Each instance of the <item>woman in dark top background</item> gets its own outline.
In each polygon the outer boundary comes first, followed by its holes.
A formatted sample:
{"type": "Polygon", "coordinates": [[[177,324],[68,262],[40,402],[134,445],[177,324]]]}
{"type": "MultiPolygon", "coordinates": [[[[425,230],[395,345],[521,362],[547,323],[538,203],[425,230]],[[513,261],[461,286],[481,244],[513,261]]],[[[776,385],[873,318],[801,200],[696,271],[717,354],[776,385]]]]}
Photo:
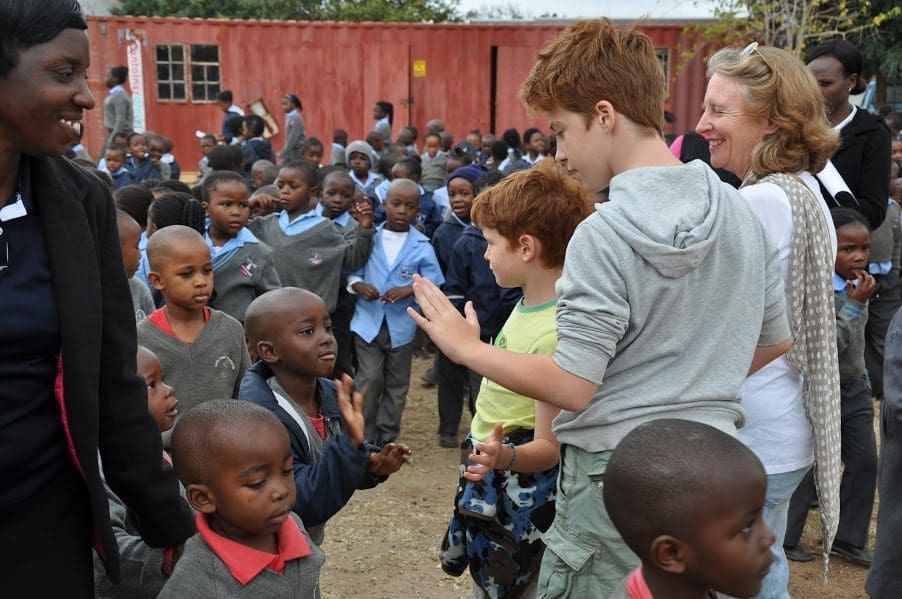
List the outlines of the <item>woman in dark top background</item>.
{"type": "Polygon", "coordinates": [[[822,191],[828,203],[855,209],[868,219],[871,230],[876,229],[882,224],[887,208],[891,153],[890,132],[883,122],[870,113],[851,104],[848,96],[863,93],[868,86],[863,76],[863,59],[854,45],[842,39],[834,39],[821,43],[806,54],[806,64],[817,80],[824,98],[828,119],[833,127],[840,130],[841,144],[831,160],[854,197],[850,197],[845,193],[834,194],[823,185],[824,179],[819,175],[822,182],[822,191]]]}
{"type": "Polygon", "coordinates": [[[191,513],[179,498],[173,471],[163,465],[160,438],[148,413],[144,383],[135,374],[135,328],[116,227],[116,213],[109,192],[98,179],[60,157],[79,137],[81,118],[95,106],[85,78],[90,56],[85,21],[75,0],[0,0],[0,475],[0,543],[7,557],[0,564],[5,597],[93,597],[92,544],[103,558],[112,580],[118,580],[119,561],[97,458],[99,450],[110,487],[139,515],[141,533],[150,545],[177,548],[193,531],[191,513]]]}

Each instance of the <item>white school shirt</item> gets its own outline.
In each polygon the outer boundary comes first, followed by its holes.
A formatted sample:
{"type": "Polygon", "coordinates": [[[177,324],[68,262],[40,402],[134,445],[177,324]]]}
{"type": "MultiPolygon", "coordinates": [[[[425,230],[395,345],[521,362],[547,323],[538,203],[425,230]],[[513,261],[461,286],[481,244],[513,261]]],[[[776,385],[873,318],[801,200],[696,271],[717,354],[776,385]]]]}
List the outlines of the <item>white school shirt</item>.
{"type": "MultiPolygon", "coordinates": [[[[768,475],[791,472],[811,465],[814,461],[812,429],[805,415],[802,397],[803,376],[791,367],[785,357],[779,357],[745,380],[740,389],[741,403],[747,415],[744,427],[739,430],[740,440],[755,453],[764,466],[768,475]]],[[[787,306],[791,305],[790,257],[793,228],[791,205],[788,198],[781,188],[771,183],[744,186],[740,191],[762,223],[770,239],[778,247],[780,268],[785,287],[787,306]]],[[[830,234],[834,261],[837,249],[836,234],[828,208],[821,195],[817,180],[808,172],[798,174],[817,199],[830,234]]]]}
{"type": "MultiPolygon", "coordinates": [[[[382,230],[382,248],[385,253],[387,263],[390,267],[393,266],[402,248],[410,231],[397,232],[389,230],[383,227],[382,230]]],[[[362,277],[354,275],[348,275],[347,289],[352,295],[357,293],[350,288],[356,283],[365,281],[362,277]]]]}

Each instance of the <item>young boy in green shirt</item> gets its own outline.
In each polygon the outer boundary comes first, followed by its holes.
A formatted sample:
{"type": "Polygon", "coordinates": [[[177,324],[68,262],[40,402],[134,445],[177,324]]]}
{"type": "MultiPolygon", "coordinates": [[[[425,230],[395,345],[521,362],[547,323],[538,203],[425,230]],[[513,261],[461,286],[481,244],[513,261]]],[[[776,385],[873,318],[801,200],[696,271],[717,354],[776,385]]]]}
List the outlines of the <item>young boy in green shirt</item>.
{"type": "MultiPolygon", "coordinates": [[[[534,591],[544,548],[538,533],[549,526],[554,514],[554,495],[557,476],[558,446],[550,426],[559,409],[532,399],[484,378],[476,400],[476,411],[462,456],[461,477],[454,503],[454,512],[442,548],[442,565],[447,573],[459,576],[469,566],[476,597],[530,596],[534,591]],[[513,543],[499,543],[497,539],[510,539],[513,543]]],[[[561,274],[567,243],[579,223],[592,211],[588,196],[583,187],[549,161],[533,169],[515,174],[477,196],[471,212],[472,221],[481,228],[488,245],[485,256],[499,286],[510,288],[520,287],[524,294],[495,339],[495,346],[512,352],[552,355],[557,343],[555,315],[557,300],[555,285],[561,274]]]]}

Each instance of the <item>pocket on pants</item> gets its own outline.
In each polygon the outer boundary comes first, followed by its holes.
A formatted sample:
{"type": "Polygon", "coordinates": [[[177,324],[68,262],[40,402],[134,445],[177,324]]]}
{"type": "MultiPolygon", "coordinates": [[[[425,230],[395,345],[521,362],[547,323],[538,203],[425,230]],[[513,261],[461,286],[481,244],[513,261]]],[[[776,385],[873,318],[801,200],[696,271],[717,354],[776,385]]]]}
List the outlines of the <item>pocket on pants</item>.
{"type": "Polygon", "coordinates": [[[553,525],[549,531],[541,536],[546,545],[546,552],[539,575],[538,594],[538,599],[551,599],[569,596],[572,589],[575,576],[579,574],[594,555],[596,549],[589,543],[553,525]]]}

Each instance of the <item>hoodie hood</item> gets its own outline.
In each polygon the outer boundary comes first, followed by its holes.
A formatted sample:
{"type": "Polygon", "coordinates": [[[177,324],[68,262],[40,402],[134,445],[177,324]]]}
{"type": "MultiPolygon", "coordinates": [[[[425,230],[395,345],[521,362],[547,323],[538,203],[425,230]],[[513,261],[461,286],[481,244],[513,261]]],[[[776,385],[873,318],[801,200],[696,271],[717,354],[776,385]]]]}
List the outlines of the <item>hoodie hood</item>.
{"type": "Polygon", "coordinates": [[[473,237],[480,240],[484,239],[483,233],[480,228],[475,225],[471,223],[466,225],[463,231],[462,236],[473,237]]]}
{"type": "Polygon", "coordinates": [[[631,169],[611,179],[609,191],[610,202],[597,205],[600,215],[629,246],[663,276],[670,278],[678,278],[694,270],[707,256],[720,232],[724,202],[742,200],[737,191],[720,181],[716,173],[702,161],[697,160],[680,167],[650,167],[631,169]],[[668,197],[681,198],[681,202],[668,202],[668,197]],[[661,190],[668,190],[666,195],[661,196],[661,190]],[[656,218],[647,218],[654,213],[656,218]]]}

